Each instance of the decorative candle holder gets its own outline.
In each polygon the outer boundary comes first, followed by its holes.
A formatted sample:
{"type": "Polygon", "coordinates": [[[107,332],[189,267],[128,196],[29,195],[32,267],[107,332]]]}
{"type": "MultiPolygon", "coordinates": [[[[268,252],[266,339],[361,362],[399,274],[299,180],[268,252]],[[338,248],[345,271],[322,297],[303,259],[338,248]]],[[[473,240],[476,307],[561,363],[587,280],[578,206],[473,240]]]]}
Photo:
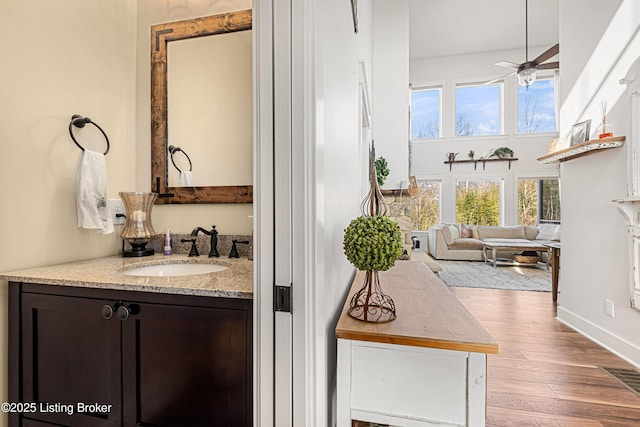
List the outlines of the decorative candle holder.
{"type": "Polygon", "coordinates": [[[123,250],[123,257],[136,257],[149,256],[154,254],[153,248],[146,248],[146,245],[155,233],[151,220],[151,210],[158,195],[157,193],[133,192],[120,192],[119,194],[124,203],[126,212],[126,222],[121,237],[129,242],[131,246],[131,250],[123,250]]]}

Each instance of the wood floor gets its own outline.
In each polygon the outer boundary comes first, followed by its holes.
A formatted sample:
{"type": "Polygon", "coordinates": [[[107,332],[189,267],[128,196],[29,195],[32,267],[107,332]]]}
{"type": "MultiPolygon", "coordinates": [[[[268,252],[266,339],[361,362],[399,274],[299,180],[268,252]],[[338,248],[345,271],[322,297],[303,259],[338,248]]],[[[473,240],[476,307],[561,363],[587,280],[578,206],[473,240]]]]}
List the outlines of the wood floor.
{"type": "Polygon", "coordinates": [[[556,312],[550,293],[463,288],[451,288],[453,292],[499,343],[499,355],[488,355],[487,404],[486,427],[523,427],[527,426],[546,427],[640,427],[640,398],[597,366],[633,368],[631,365],[554,319],[556,312]]]}

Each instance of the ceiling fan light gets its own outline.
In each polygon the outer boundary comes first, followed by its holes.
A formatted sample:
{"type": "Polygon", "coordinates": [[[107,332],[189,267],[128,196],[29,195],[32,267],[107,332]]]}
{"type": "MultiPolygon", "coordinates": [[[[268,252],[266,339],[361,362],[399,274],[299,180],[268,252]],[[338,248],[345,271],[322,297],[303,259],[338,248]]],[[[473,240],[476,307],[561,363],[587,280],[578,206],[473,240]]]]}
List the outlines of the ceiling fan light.
{"type": "Polygon", "coordinates": [[[520,86],[527,87],[534,83],[536,80],[536,68],[527,68],[517,73],[518,83],[520,86]]]}

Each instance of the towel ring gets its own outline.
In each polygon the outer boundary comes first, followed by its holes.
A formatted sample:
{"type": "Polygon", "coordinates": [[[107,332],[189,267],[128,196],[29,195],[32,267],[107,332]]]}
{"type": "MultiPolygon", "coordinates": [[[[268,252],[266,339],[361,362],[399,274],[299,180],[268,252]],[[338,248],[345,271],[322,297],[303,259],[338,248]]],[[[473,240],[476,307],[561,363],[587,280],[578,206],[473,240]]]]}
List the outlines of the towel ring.
{"type": "Polygon", "coordinates": [[[88,117],[83,117],[77,114],[74,114],[71,119],[69,126],[69,132],[72,139],[75,144],[83,151],[86,149],[81,145],[78,142],[75,138],[72,131],[73,127],[83,128],[87,123],[93,124],[103,135],[106,141],[107,146],[106,150],[103,154],[105,155],[109,152],[110,144],[107,136],[103,129],[94,122],[88,117]]]}
{"type": "Polygon", "coordinates": [[[192,163],[189,157],[186,152],[179,147],[176,147],[172,145],[169,145],[168,149],[171,156],[171,160],[175,168],[180,172],[182,172],[182,171],[176,164],[173,157],[175,153],[179,151],[182,152],[189,162],[189,167],[190,165],[189,171],[192,171],[192,163]]]}

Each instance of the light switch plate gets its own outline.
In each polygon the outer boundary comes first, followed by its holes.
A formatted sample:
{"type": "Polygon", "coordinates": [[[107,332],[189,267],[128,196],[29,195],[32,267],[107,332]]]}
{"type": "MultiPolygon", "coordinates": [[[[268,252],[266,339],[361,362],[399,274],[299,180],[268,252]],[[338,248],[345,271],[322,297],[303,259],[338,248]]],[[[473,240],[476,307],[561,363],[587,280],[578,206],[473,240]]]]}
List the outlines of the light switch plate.
{"type": "Polygon", "coordinates": [[[122,216],[115,216],[119,214],[125,215],[125,209],[123,201],[120,199],[109,199],[109,211],[114,225],[121,225],[126,223],[126,217],[122,216]]]}

